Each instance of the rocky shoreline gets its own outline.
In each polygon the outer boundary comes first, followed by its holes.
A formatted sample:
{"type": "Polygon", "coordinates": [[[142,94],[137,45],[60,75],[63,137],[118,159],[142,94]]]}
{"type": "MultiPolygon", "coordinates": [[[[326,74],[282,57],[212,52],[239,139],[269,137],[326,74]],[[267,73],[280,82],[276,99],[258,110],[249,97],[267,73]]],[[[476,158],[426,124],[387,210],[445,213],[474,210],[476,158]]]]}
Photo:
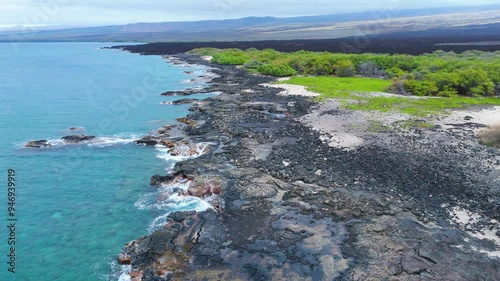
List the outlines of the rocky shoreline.
{"type": "MultiPolygon", "coordinates": [[[[322,109],[311,98],[278,94],[283,90],[262,85],[274,81],[271,77],[257,76],[232,66],[215,66],[197,56],[177,55],[179,59],[188,63],[210,65],[216,76],[206,88],[162,93],[166,95],[187,96],[191,94],[221,92],[217,96],[201,101],[185,99],[178,104],[193,102],[192,113],[178,122],[184,139],[186,145],[211,143],[203,155],[177,163],[170,175],[153,175],[151,185],[166,186],[181,182],[190,186],[186,195],[206,198],[216,196],[211,208],[204,212],[178,212],[170,214],[168,223],[161,229],[127,244],[118,258],[121,264],[130,266],[130,280],[418,280],[500,280],[500,249],[494,238],[500,238],[500,181],[500,154],[498,150],[481,146],[470,132],[468,122],[451,130],[442,128],[405,128],[396,126],[378,133],[378,137],[389,141],[384,145],[374,142],[348,150],[332,147],[322,140],[322,134],[301,121],[304,116],[322,109]],[[488,236],[486,232],[493,233],[493,239],[479,239],[488,236]],[[463,213],[470,215],[464,222],[463,213]]],[[[349,117],[349,111],[338,109],[318,113],[331,118],[331,122],[349,117]]],[[[152,136],[141,143],[153,145],[160,143],[173,148],[177,145],[152,136]]]]}

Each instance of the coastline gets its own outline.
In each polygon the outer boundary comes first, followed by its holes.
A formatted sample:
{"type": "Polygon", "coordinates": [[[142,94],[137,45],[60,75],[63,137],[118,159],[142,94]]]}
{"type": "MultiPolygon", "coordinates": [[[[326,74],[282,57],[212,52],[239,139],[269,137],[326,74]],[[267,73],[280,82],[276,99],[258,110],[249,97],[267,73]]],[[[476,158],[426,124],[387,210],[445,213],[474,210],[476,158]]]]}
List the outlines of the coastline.
{"type": "Polygon", "coordinates": [[[499,207],[492,198],[498,198],[499,183],[495,181],[494,167],[500,163],[500,152],[477,145],[466,130],[453,131],[442,129],[395,128],[378,134],[385,144],[371,142],[349,150],[332,147],[322,141],[322,134],[301,120],[310,112],[334,120],[350,118],[346,110],[324,110],[308,97],[280,95],[281,89],[262,86],[275,78],[252,75],[243,70],[228,66],[214,66],[202,58],[181,54],[175,56],[188,63],[210,66],[217,76],[203,89],[167,92],[162,95],[188,96],[192,94],[218,92],[222,93],[194,105],[186,119],[181,129],[191,143],[212,143],[212,149],[203,155],[177,163],[170,175],[155,175],[151,182],[156,185],[169,184],[178,177],[217,183],[221,190],[217,207],[200,213],[178,212],[170,214],[170,221],[163,229],[128,243],[120,255],[121,263],[131,263],[130,280],[358,280],[366,278],[404,280],[422,280],[430,279],[451,280],[500,279],[500,259],[487,255],[498,251],[499,245],[471,236],[486,228],[498,231],[499,207]],[[463,222],[455,217],[461,211],[456,207],[468,210],[472,214],[480,214],[481,219],[463,222]]]}

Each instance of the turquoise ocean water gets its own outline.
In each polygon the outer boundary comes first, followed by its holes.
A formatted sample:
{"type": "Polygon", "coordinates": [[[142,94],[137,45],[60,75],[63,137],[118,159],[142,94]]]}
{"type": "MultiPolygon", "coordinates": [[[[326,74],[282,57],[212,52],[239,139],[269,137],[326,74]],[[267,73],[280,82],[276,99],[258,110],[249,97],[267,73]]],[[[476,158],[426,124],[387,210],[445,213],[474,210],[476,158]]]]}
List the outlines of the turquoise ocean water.
{"type": "MultiPolygon", "coordinates": [[[[131,141],[167,124],[173,124],[176,118],[187,114],[189,105],[175,106],[162,106],[161,102],[175,99],[159,96],[162,91],[186,88],[184,81],[204,73],[206,69],[201,66],[174,66],[158,56],[142,56],[116,50],[102,50],[98,47],[114,45],[103,43],[32,43],[15,46],[0,43],[0,172],[3,179],[0,203],[0,217],[2,228],[0,239],[0,280],[44,281],[67,280],[72,281],[117,280],[120,268],[113,262],[124,243],[147,234],[154,219],[165,213],[164,205],[157,208],[152,203],[156,198],[154,188],[147,185],[152,174],[163,173],[174,163],[160,149],[136,145],[131,141]],[[8,273],[7,256],[9,252],[7,225],[7,172],[9,168],[16,170],[16,274],[8,273]],[[62,137],[71,134],[69,127],[84,127],[82,133],[99,137],[89,144],[67,145],[58,140],[62,137]],[[22,146],[27,140],[49,139],[54,146],[42,149],[27,149],[22,146]],[[190,75],[182,73],[188,69],[195,72],[190,75]]],[[[196,208],[199,202],[188,200],[181,205],[169,204],[167,208],[196,208]]]]}

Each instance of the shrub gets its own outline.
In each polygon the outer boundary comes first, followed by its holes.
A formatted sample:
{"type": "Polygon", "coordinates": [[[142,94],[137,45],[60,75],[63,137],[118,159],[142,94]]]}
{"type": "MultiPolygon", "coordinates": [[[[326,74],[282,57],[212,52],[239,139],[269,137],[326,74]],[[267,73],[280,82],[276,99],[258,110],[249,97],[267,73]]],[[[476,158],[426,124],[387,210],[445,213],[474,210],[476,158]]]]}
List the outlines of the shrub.
{"type": "Polygon", "coordinates": [[[189,54],[199,55],[204,56],[212,56],[223,51],[220,49],[207,47],[205,48],[199,48],[186,52],[189,54]]]}
{"type": "Polygon", "coordinates": [[[241,50],[234,49],[230,49],[216,54],[214,54],[212,61],[219,64],[226,65],[242,65],[246,62],[251,60],[250,59],[249,55],[245,52],[241,50]]]}
{"type": "Polygon", "coordinates": [[[297,73],[294,69],[287,65],[269,64],[265,64],[260,66],[257,68],[257,71],[263,74],[279,77],[291,76],[296,74],[297,73]]]}
{"type": "Polygon", "coordinates": [[[392,78],[401,77],[406,73],[403,70],[397,67],[392,67],[394,68],[390,68],[385,71],[388,78],[392,78]]]}
{"type": "Polygon", "coordinates": [[[334,64],[335,74],[340,77],[351,77],[355,75],[356,71],[356,69],[352,61],[348,60],[341,60],[339,61],[338,61],[334,64]]]}
{"type": "Polygon", "coordinates": [[[493,146],[499,148],[500,148],[500,125],[495,125],[497,126],[493,126],[488,129],[481,132],[480,131],[479,137],[482,143],[489,146],[493,146]]]}
{"type": "Polygon", "coordinates": [[[454,97],[458,96],[458,91],[455,89],[451,87],[447,86],[445,86],[442,90],[438,92],[437,96],[444,97],[454,97]]]}
{"type": "Polygon", "coordinates": [[[327,60],[323,60],[319,57],[315,57],[308,60],[305,65],[305,74],[314,75],[328,75],[333,73],[333,68],[327,60]]]}
{"type": "Polygon", "coordinates": [[[263,65],[263,63],[257,60],[253,59],[252,60],[244,64],[244,67],[250,69],[256,69],[261,66],[263,65]]]}
{"type": "Polygon", "coordinates": [[[378,65],[372,61],[368,61],[361,63],[357,68],[357,73],[364,76],[371,77],[381,77],[385,76],[385,72],[383,70],[379,69],[378,65]]]}
{"type": "Polygon", "coordinates": [[[407,82],[405,79],[396,77],[392,81],[391,87],[390,85],[388,89],[391,93],[395,94],[404,95],[410,95],[413,93],[408,92],[405,85],[407,82]]]}
{"type": "Polygon", "coordinates": [[[488,76],[487,72],[482,69],[469,68],[462,70],[458,73],[459,79],[459,90],[460,94],[464,95],[475,96],[485,96],[492,95],[494,91],[494,84],[488,76]]]}
{"type": "Polygon", "coordinates": [[[409,79],[411,80],[405,80],[404,82],[404,86],[407,92],[411,93],[412,95],[423,96],[431,96],[435,95],[438,91],[438,87],[437,86],[434,82],[428,81],[420,81],[413,79],[409,79]]]}

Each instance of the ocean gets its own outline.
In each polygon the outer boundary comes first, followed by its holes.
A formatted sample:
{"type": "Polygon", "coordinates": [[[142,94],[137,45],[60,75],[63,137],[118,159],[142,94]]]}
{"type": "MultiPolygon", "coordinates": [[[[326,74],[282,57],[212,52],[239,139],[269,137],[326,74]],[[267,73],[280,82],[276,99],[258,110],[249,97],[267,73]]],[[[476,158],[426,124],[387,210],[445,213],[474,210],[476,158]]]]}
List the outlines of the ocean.
{"type": "Polygon", "coordinates": [[[168,211],[202,209],[207,207],[205,202],[193,198],[171,199],[158,205],[157,190],[149,185],[149,178],[155,174],[165,174],[178,159],[171,158],[161,148],[136,145],[133,141],[164,125],[175,124],[175,119],[186,115],[190,105],[169,106],[161,103],[177,98],[160,96],[161,92],[203,85],[205,81],[195,79],[207,71],[205,66],[174,65],[157,56],[142,56],[121,51],[100,49],[113,43],[27,43],[18,45],[0,44],[0,172],[4,178],[0,202],[0,219],[4,225],[0,239],[0,280],[39,281],[69,280],[73,281],[118,280],[122,268],[116,264],[116,257],[123,245],[154,230],[168,211]],[[12,245],[9,245],[8,218],[15,218],[15,274],[8,271],[12,245]],[[8,169],[15,171],[15,202],[12,217],[9,216],[8,169]],[[73,134],[95,135],[97,139],[81,144],[65,144],[60,137],[73,134]],[[37,149],[23,147],[28,140],[49,140],[52,147],[37,149]],[[71,127],[82,128],[80,132],[69,131],[71,127]]]}

